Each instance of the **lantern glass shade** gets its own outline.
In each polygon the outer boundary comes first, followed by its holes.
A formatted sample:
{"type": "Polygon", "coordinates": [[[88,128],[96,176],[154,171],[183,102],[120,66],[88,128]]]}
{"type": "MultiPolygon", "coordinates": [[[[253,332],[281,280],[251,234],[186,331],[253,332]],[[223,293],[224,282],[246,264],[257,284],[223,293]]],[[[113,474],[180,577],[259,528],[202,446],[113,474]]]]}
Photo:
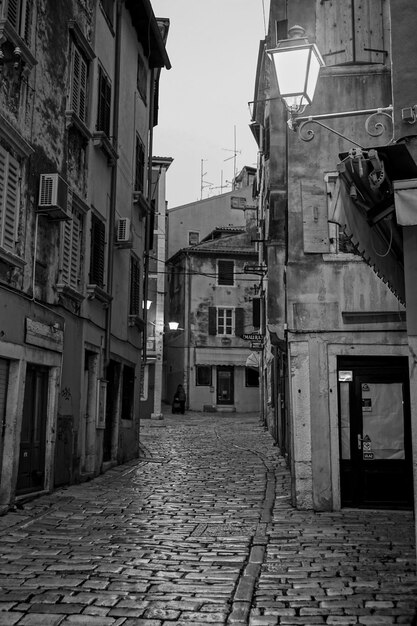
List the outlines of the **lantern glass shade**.
{"type": "Polygon", "coordinates": [[[314,94],[319,74],[320,67],[324,65],[323,60],[315,44],[307,44],[303,43],[302,45],[294,45],[278,47],[276,49],[268,51],[274,63],[280,96],[284,101],[289,111],[296,112],[304,109],[306,105],[311,104],[313,99],[314,94]]]}
{"type": "Polygon", "coordinates": [[[169,322],[168,325],[170,330],[177,330],[179,326],[179,323],[177,322],[169,322]]]}

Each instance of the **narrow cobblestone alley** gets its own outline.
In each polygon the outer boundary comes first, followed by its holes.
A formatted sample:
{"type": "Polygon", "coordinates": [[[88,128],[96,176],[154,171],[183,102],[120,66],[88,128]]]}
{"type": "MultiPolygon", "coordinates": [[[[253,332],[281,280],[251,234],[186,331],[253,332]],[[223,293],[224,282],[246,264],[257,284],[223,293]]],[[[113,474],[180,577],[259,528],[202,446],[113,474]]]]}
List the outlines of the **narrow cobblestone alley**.
{"type": "Polygon", "coordinates": [[[166,414],[163,421],[144,421],[142,429],[143,458],[118,467],[85,484],[73,486],[39,498],[0,518],[0,625],[29,626],[116,626],[219,625],[255,626],[335,624],[341,625],[412,624],[417,605],[413,520],[411,512],[343,511],[339,513],[317,513],[293,510],[290,503],[289,473],[269,434],[262,428],[256,415],[189,414],[182,416],[166,414]]]}

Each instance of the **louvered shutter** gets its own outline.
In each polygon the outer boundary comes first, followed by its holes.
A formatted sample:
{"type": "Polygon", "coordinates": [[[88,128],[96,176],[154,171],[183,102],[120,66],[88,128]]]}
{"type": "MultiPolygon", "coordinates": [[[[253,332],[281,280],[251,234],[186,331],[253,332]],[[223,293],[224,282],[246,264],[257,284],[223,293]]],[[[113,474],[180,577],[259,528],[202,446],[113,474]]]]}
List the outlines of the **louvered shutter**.
{"type": "Polygon", "coordinates": [[[243,335],[244,331],[244,309],[242,308],[236,308],[235,311],[235,334],[237,337],[241,337],[243,335]]]}
{"type": "Polygon", "coordinates": [[[73,49],[72,80],[71,104],[73,112],[85,123],[87,119],[87,80],[88,72],[87,63],[75,45],[74,44],[73,49]]]}
{"type": "Polygon", "coordinates": [[[98,107],[97,126],[97,130],[102,131],[108,136],[110,136],[110,123],[111,101],[111,85],[102,68],[99,68],[99,80],[98,107]]]}
{"type": "Polygon", "coordinates": [[[72,226],[72,222],[68,221],[65,221],[62,227],[62,235],[63,239],[62,244],[62,258],[61,262],[62,278],[62,282],[68,285],[70,284],[70,276],[71,254],[71,246],[72,226]]]}
{"type": "Polygon", "coordinates": [[[18,31],[19,25],[19,11],[21,0],[8,0],[7,11],[7,18],[11,25],[18,31]]]}
{"type": "Polygon", "coordinates": [[[130,315],[140,315],[140,265],[138,260],[132,257],[131,258],[131,265],[130,306],[130,315]]]}
{"type": "Polygon", "coordinates": [[[81,252],[81,221],[78,215],[74,212],[72,221],[71,246],[71,253],[70,276],[69,283],[72,288],[77,289],[79,286],[80,258],[81,252]]]}
{"type": "Polygon", "coordinates": [[[254,328],[259,329],[260,327],[260,319],[261,321],[260,313],[260,309],[261,311],[260,305],[261,299],[259,298],[253,298],[252,303],[252,324],[254,328]]]}
{"type": "Polygon", "coordinates": [[[24,7],[23,21],[21,24],[21,35],[27,44],[30,44],[30,37],[31,17],[33,0],[26,0],[24,7]]]}
{"type": "Polygon", "coordinates": [[[100,219],[95,216],[92,216],[91,241],[91,252],[90,275],[90,282],[101,287],[102,287],[104,282],[105,244],[105,225],[100,219]]]}
{"type": "Polygon", "coordinates": [[[0,244],[6,249],[13,252],[15,251],[17,223],[17,218],[19,194],[19,164],[10,154],[0,147],[0,244]]]}
{"type": "Polygon", "coordinates": [[[217,311],[215,307],[209,307],[208,312],[208,331],[209,335],[216,335],[217,333],[217,311]]]}
{"type": "Polygon", "coordinates": [[[218,260],[218,285],[234,285],[234,261],[218,260]]]}

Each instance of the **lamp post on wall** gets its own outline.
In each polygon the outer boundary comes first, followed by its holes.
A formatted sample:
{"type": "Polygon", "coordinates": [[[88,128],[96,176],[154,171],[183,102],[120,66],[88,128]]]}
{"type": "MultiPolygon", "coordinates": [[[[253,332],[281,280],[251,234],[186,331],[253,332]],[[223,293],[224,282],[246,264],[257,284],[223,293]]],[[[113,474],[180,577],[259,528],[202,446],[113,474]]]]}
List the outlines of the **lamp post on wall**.
{"type": "MultiPolygon", "coordinates": [[[[363,147],[356,142],[323,123],[322,120],[360,116],[366,115],[365,130],[370,136],[375,137],[382,135],[386,128],[381,119],[388,118],[392,125],[392,105],[370,109],[321,114],[309,116],[300,115],[312,103],[321,67],[325,64],[316,44],[309,43],[308,39],[304,36],[305,30],[299,25],[290,28],[288,39],[278,41],[276,48],[267,50],[268,55],[272,60],[278,85],[279,93],[289,113],[288,125],[290,129],[298,132],[300,138],[304,141],[310,141],[314,138],[315,134],[311,128],[305,129],[307,124],[316,124],[361,148],[363,147]]],[[[410,110],[415,111],[417,107],[411,107],[410,110]]],[[[416,114],[413,121],[417,119],[416,114]]]]}

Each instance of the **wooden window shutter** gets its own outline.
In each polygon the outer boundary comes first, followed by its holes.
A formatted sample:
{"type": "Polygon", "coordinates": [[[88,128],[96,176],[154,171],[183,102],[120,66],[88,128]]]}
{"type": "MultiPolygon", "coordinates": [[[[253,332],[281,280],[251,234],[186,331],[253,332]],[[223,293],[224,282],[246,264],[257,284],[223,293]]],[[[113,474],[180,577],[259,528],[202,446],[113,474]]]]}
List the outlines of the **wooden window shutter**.
{"type": "Polygon", "coordinates": [[[330,251],[329,229],[328,222],[328,212],[326,198],[322,188],[320,186],[312,184],[302,184],[301,191],[302,197],[303,231],[304,253],[326,253],[330,251]]]}
{"type": "Polygon", "coordinates": [[[11,25],[18,31],[19,23],[19,11],[21,0],[9,0],[7,7],[7,18],[11,25]]]}
{"type": "Polygon", "coordinates": [[[72,110],[85,124],[87,120],[87,99],[88,77],[88,72],[87,63],[75,45],[73,46],[72,67],[71,103],[72,110]]]}
{"type": "Polygon", "coordinates": [[[218,285],[234,285],[234,261],[222,260],[218,260],[218,285]]]}
{"type": "Polygon", "coordinates": [[[236,308],[235,311],[235,334],[237,337],[241,337],[244,333],[244,309],[242,308],[236,308]]]}
{"type": "Polygon", "coordinates": [[[208,331],[209,335],[216,335],[217,333],[217,312],[216,307],[209,307],[208,312],[208,331]]]}
{"type": "Polygon", "coordinates": [[[252,321],[253,327],[259,329],[260,327],[261,317],[260,312],[261,314],[261,305],[260,307],[261,299],[259,298],[253,298],[252,303],[252,321]]]}
{"type": "Polygon", "coordinates": [[[318,8],[317,13],[317,43],[327,66],[339,65],[353,62],[354,58],[353,43],[352,20],[352,4],[353,0],[320,0],[317,4],[318,8]]]}
{"type": "Polygon", "coordinates": [[[130,287],[130,315],[139,315],[141,307],[140,306],[140,266],[139,261],[135,258],[131,256],[131,264],[130,287]]]}
{"type": "Polygon", "coordinates": [[[91,252],[90,275],[90,283],[103,287],[104,282],[105,247],[105,224],[93,214],[92,218],[91,239],[91,252]]]}
{"type": "Polygon", "coordinates": [[[367,0],[367,3],[362,0],[354,0],[354,17],[355,39],[355,60],[360,63],[385,63],[387,52],[384,48],[383,9],[383,0],[367,0]]]}
{"type": "Polygon", "coordinates": [[[19,163],[6,151],[0,147],[0,245],[10,251],[14,252],[16,243],[17,231],[18,201],[19,201],[19,163]]]}
{"type": "Polygon", "coordinates": [[[102,68],[99,67],[98,99],[97,126],[97,130],[103,132],[108,136],[110,136],[110,124],[111,102],[111,85],[102,68]]]}

